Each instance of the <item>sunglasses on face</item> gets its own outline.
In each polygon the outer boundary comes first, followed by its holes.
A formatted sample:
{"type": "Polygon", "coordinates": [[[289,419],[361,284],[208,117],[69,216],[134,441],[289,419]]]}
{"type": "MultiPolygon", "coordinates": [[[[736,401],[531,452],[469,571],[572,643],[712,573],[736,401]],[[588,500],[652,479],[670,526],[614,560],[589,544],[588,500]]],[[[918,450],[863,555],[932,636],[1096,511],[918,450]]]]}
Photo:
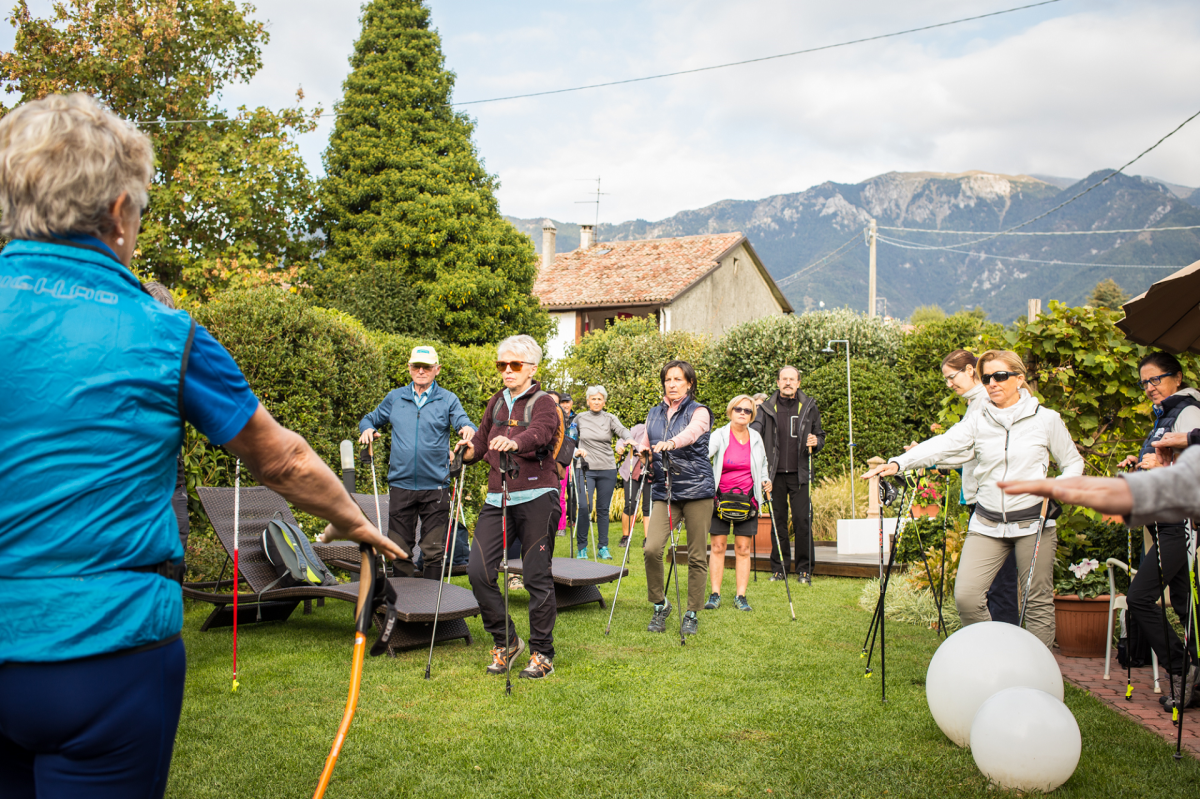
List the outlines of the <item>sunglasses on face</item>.
{"type": "Polygon", "coordinates": [[[1173,373],[1165,373],[1150,377],[1144,380],[1139,380],[1138,383],[1139,387],[1144,390],[1149,386],[1158,386],[1164,378],[1175,376],[1173,373]]]}
{"type": "Polygon", "coordinates": [[[981,381],[986,387],[993,379],[999,383],[1006,382],[1009,378],[1020,375],[1020,372],[998,371],[997,372],[981,374],[981,381]]]}
{"type": "Polygon", "coordinates": [[[496,367],[498,372],[503,373],[510,370],[514,372],[520,372],[524,365],[533,365],[533,363],[516,360],[518,361],[496,361],[496,367]]]}
{"type": "Polygon", "coordinates": [[[428,364],[422,363],[410,363],[409,368],[414,371],[432,371],[435,367],[435,365],[428,364]]]}
{"type": "Polygon", "coordinates": [[[732,409],[734,413],[740,413],[748,415],[752,415],[754,411],[750,408],[739,406],[732,409]]]}

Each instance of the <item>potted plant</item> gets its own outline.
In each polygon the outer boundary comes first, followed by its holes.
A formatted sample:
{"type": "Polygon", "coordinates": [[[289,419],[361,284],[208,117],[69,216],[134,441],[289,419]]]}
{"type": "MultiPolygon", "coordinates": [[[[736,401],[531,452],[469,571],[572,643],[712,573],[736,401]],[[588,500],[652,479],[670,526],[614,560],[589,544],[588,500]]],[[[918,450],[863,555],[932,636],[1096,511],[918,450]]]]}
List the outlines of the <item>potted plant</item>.
{"type": "Polygon", "coordinates": [[[919,481],[912,507],[913,517],[924,516],[935,517],[941,510],[941,504],[943,497],[937,486],[923,476],[919,481]]]}
{"type": "Polygon", "coordinates": [[[1076,563],[1064,566],[1056,562],[1056,579],[1054,585],[1057,641],[1063,655],[1067,657],[1100,657],[1104,656],[1108,622],[1109,602],[1107,572],[1101,569],[1098,560],[1085,558],[1076,563]]]}

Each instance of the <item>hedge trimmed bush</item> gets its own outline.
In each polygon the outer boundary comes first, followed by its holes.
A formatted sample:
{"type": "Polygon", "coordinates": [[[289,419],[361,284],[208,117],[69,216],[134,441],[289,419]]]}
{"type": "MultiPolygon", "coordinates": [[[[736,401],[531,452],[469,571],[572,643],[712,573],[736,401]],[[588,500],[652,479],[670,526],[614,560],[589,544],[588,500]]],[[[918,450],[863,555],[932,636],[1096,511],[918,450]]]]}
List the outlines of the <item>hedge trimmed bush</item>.
{"type": "MultiPolygon", "coordinates": [[[[806,376],[829,364],[831,356],[821,352],[830,340],[849,339],[851,358],[868,359],[884,366],[895,365],[904,335],[898,327],[847,309],[794,315],[766,317],[737,326],[713,343],[707,354],[709,380],[717,391],[728,397],[741,393],[772,392],[776,389],[778,370],[785,365],[795,366],[806,376]]],[[[838,355],[845,359],[845,350],[839,344],[838,355]]]]}
{"type": "MultiPolygon", "coordinates": [[[[852,403],[855,441],[854,470],[865,471],[867,460],[873,456],[892,457],[903,452],[903,445],[913,437],[913,431],[907,426],[905,398],[894,370],[873,360],[851,360],[852,403]]],[[[844,360],[837,360],[819,368],[802,380],[801,390],[817,400],[827,444],[813,461],[818,477],[842,473],[848,469],[848,431],[846,383],[846,366],[844,360]]]]}

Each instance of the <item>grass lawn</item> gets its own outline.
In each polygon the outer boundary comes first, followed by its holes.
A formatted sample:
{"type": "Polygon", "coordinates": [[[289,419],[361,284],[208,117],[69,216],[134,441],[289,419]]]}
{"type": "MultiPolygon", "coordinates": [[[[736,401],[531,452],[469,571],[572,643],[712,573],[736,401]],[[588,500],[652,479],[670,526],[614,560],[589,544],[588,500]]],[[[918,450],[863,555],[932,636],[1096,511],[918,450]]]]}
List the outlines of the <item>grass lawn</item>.
{"type": "MultiPolygon", "coordinates": [[[[623,583],[610,637],[602,634],[609,612],[593,605],[565,610],[556,623],[556,674],[539,682],[513,679],[513,695],[504,694],[504,680],[484,674],[490,641],[477,617],[468,620],[475,644],[441,643],[434,652],[432,681],[423,680],[426,650],[367,660],[359,706],[327,797],[699,797],[716,796],[919,797],[994,796],[968,753],[946,740],[927,711],[923,681],[937,639],[933,632],[897,623],[888,624],[888,705],[880,706],[878,677],[864,680],[859,651],[870,616],[857,606],[862,580],[818,577],[811,587],[792,586],[798,622],[790,622],[783,585],[760,578],[748,591],[752,614],[733,609],[733,573],[726,571],[722,608],[701,613],[699,633],[681,648],[677,635],[645,632],[650,613],[640,557],[623,583]]],[[[183,627],[190,667],[168,797],[291,797],[311,795],[345,706],[352,640],[352,608],[340,601],[280,624],[242,627],[239,638],[240,690],[230,693],[231,630],[197,632],[210,607],[189,603],[183,627]]],[[[1075,775],[1055,795],[1067,797],[1196,796],[1200,765],[1190,757],[1176,764],[1166,742],[1069,685],[1065,697],[1083,732],[1083,754],[1075,775]]],[[[514,591],[511,602],[519,633],[527,637],[527,594],[514,591]]],[[[616,584],[601,587],[607,602],[616,584]]]]}

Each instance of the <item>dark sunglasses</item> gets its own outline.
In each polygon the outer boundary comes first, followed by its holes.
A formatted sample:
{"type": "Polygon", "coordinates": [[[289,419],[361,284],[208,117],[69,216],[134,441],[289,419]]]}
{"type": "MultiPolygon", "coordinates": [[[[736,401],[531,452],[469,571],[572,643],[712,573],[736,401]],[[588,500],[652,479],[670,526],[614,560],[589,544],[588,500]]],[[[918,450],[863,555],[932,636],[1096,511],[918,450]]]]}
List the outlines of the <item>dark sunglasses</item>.
{"type": "Polygon", "coordinates": [[[1175,376],[1174,373],[1165,373],[1159,375],[1150,377],[1144,380],[1139,380],[1137,384],[1141,389],[1145,390],[1148,385],[1153,386],[1158,386],[1164,378],[1175,376]]]}
{"type": "Polygon", "coordinates": [[[496,367],[498,372],[503,373],[506,371],[510,370],[514,372],[520,372],[524,365],[534,365],[530,362],[526,362],[517,360],[519,361],[496,361],[496,367]]]}
{"type": "Polygon", "coordinates": [[[435,367],[435,365],[428,364],[424,363],[410,363],[409,368],[416,371],[432,371],[435,367]]]}
{"type": "Polygon", "coordinates": [[[993,379],[1000,383],[1006,382],[1010,378],[1016,376],[1020,376],[1020,372],[1000,371],[990,373],[985,373],[981,374],[981,380],[984,385],[988,385],[993,379]]]}
{"type": "Polygon", "coordinates": [[[739,406],[732,409],[732,411],[749,415],[753,415],[755,409],[739,406]]]}

